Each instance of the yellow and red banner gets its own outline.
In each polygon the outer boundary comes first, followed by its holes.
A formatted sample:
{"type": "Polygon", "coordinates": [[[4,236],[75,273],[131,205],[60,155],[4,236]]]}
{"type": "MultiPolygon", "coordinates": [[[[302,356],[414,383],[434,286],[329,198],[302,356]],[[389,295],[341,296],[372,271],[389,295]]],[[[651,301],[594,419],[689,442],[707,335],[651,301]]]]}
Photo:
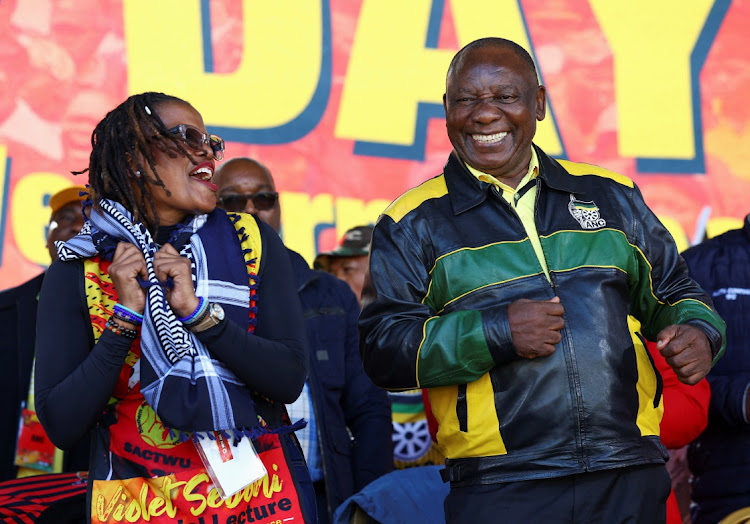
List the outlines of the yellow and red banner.
{"type": "Polygon", "coordinates": [[[45,246],[49,195],[67,184],[86,181],[69,173],[87,167],[91,130],[105,114],[131,94],[151,89],[183,97],[201,112],[210,131],[227,139],[227,158],[250,155],[269,167],[280,189],[284,241],[311,261],[316,251],[330,248],[348,227],[373,222],[388,203],[405,190],[440,173],[451,147],[445,134],[442,104],[446,68],[455,51],[470,41],[483,36],[503,36],[519,42],[533,54],[549,96],[549,114],[538,130],[537,143],[553,156],[596,164],[633,178],[681,247],[739,224],[750,209],[750,157],[744,153],[750,136],[750,53],[745,21],[750,19],[750,0],[693,0],[688,7],[680,0],[614,2],[607,0],[303,0],[271,2],[256,0],[0,0],[0,289],[17,285],[38,273],[49,261],[45,246]]]}
{"type": "Polygon", "coordinates": [[[205,469],[181,471],[171,475],[154,478],[137,478],[122,480],[90,480],[93,484],[91,516],[92,524],[117,523],[175,523],[178,515],[188,522],[199,522],[205,524],[237,524],[247,522],[254,522],[270,524],[300,524],[304,522],[294,484],[282,450],[278,447],[262,453],[264,464],[268,464],[269,474],[223,500],[205,469]]]}

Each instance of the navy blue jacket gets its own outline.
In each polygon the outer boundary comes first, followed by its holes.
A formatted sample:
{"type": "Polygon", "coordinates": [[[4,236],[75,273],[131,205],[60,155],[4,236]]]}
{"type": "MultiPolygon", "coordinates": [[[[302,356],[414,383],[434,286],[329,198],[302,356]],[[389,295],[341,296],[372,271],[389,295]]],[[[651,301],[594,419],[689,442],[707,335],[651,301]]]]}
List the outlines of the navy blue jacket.
{"type": "MultiPolygon", "coordinates": [[[[16,478],[17,468],[14,464],[18,425],[21,414],[21,406],[28,398],[36,336],[38,298],[45,272],[41,274],[15,288],[9,289],[0,293],[0,330],[3,334],[2,350],[4,362],[0,369],[0,428],[5,428],[0,435],[0,481],[16,478]]],[[[65,451],[62,466],[64,472],[88,471],[90,437],[86,436],[72,448],[65,451]]]]}
{"type": "Polygon", "coordinates": [[[318,431],[329,510],[329,516],[346,499],[372,481],[393,469],[392,431],[390,404],[386,392],[374,385],[365,373],[359,355],[357,328],[359,308],[355,295],[346,283],[327,273],[312,270],[300,255],[290,250],[289,254],[296,279],[306,325],[310,359],[308,382],[318,431]]]}
{"type": "Polygon", "coordinates": [[[17,433],[22,403],[26,401],[28,395],[34,351],[36,324],[37,298],[44,275],[43,273],[19,286],[0,293],[0,324],[3,334],[2,352],[4,363],[0,370],[0,425],[4,429],[0,437],[0,481],[8,480],[16,477],[17,469],[14,463],[17,433]]]}
{"type": "Polygon", "coordinates": [[[711,295],[716,309],[727,324],[725,355],[716,364],[707,377],[711,387],[711,398],[707,430],[689,447],[689,464],[694,477],[692,484],[692,498],[696,504],[692,509],[693,522],[697,524],[717,522],[734,510],[750,506],[750,425],[745,420],[744,405],[750,378],[750,214],[741,229],[733,230],[713,238],[684,252],[683,256],[688,264],[691,276],[711,295]]]}

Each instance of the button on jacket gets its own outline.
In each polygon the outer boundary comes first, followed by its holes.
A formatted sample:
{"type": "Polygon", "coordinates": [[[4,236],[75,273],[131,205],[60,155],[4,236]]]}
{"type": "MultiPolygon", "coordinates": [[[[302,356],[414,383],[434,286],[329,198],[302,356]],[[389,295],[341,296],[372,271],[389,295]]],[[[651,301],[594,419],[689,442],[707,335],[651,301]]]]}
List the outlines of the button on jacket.
{"type": "Polygon", "coordinates": [[[661,382],[642,338],[655,339],[659,331],[670,324],[691,323],[708,335],[715,358],[722,352],[724,323],[713,309],[711,301],[692,279],[670,236],[644,202],[638,188],[628,178],[591,165],[553,160],[537,148],[540,166],[534,219],[549,273],[546,277],[518,215],[493,187],[476,179],[453,152],[442,174],[401,195],[380,217],[374,232],[360,322],[360,349],[365,369],[376,384],[387,389],[429,388],[431,407],[439,423],[438,443],[447,460],[446,478],[455,484],[545,478],[633,465],[664,462],[666,454],[658,436],[661,413],[661,382]],[[558,295],[565,310],[562,339],[551,356],[531,360],[519,358],[513,348],[506,307],[517,299],[547,300],[558,295]],[[641,320],[643,336],[628,329],[629,314],[641,320]]]}

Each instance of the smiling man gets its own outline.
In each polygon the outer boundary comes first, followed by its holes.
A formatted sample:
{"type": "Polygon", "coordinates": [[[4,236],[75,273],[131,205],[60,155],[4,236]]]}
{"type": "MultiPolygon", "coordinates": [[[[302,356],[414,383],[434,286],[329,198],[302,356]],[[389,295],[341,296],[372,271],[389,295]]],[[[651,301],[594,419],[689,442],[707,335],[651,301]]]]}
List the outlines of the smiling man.
{"type": "Polygon", "coordinates": [[[637,187],[627,178],[595,166],[551,159],[533,141],[537,123],[546,116],[546,94],[529,53],[512,41],[488,37],[471,43],[457,53],[448,69],[444,99],[447,132],[454,149],[442,173],[399,197],[380,217],[374,231],[360,317],[360,348],[365,369],[376,384],[388,389],[428,388],[432,410],[439,424],[437,443],[447,459],[443,477],[452,487],[444,505],[447,523],[495,522],[500,514],[505,522],[663,522],[670,481],[664,466],[666,451],[660,442],[661,382],[646,351],[644,338],[654,340],[681,381],[693,385],[706,375],[723,350],[725,326],[706,295],[692,279],[668,232],[646,205],[637,187]],[[641,321],[643,335],[628,328],[629,314],[641,321]]]}

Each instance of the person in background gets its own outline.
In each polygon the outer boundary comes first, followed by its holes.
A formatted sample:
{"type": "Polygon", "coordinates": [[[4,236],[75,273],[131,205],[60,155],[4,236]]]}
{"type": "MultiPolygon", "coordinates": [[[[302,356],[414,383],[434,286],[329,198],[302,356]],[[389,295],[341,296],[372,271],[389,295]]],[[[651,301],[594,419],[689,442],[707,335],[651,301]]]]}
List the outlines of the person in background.
{"type": "Polygon", "coordinates": [[[708,424],[708,415],[711,392],[709,383],[705,377],[693,386],[681,382],[662,354],[658,351],[656,343],[648,341],[647,348],[662,379],[663,389],[663,415],[660,424],[660,439],[669,452],[667,467],[671,479],[672,491],[667,502],[666,524],[681,524],[685,517],[689,517],[690,494],[688,481],[689,475],[685,454],[688,445],[696,439],[708,424]]]}
{"type": "Polygon", "coordinates": [[[708,427],[688,448],[688,463],[693,476],[691,483],[691,514],[694,524],[715,523],[732,513],[741,509],[750,514],[750,415],[750,313],[750,215],[747,215],[742,228],[729,231],[688,249],[683,254],[691,275],[712,297],[716,308],[727,323],[727,352],[707,376],[711,390],[708,427]]]}
{"type": "Polygon", "coordinates": [[[307,359],[303,319],[286,252],[274,230],[250,215],[230,214],[216,208],[217,188],[212,182],[216,162],[223,158],[224,140],[207,132],[201,113],[184,100],[161,93],[150,92],[132,95],[106,115],[93,130],[88,169],[88,187],[93,207],[79,236],[57,244],[58,260],[49,267],[40,295],[35,382],[36,412],[51,441],[65,449],[93,430],[87,504],[89,522],[221,522],[266,520],[282,511],[285,518],[313,522],[316,518],[314,492],[294,430],[302,424],[292,424],[283,406],[298,397],[305,380],[307,359]],[[264,468],[274,489],[259,492],[252,484],[264,468]]]}
{"type": "Polygon", "coordinates": [[[336,248],[331,251],[318,253],[314,261],[314,268],[331,274],[347,283],[354,293],[359,301],[361,296],[367,265],[369,250],[373,227],[372,225],[361,225],[347,230],[336,248]]]}
{"type": "MultiPolygon", "coordinates": [[[[391,405],[393,452],[394,468],[399,469],[428,465],[443,464],[444,458],[430,436],[426,413],[429,409],[429,400],[424,390],[415,389],[387,393],[391,405]]],[[[372,225],[361,225],[347,230],[336,248],[330,251],[319,253],[315,258],[314,267],[328,272],[349,284],[359,300],[361,300],[362,287],[367,269],[367,262],[373,229],[372,225]]]]}
{"type": "MultiPolygon", "coordinates": [[[[309,419],[309,425],[297,433],[303,446],[317,495],[320,523],[327,523],[338,506],[352,494],[392,470],[390,434],[390,408],[386,392],[374,385],[364,372],[358,352],[357,319],[359,308],[357,298],[345,283],[324,272],[312,270],[299,254],[287,248],[294,272],[296,285],[305,318],[309,348],[309,375],[300,397],[288,407],[291,417],[309,419]]],[[[234,158],[224,163],[214,175],[214,182],[219,188],[219,205],[227,210],[254,214],[278,232],[281,228],[281,211],[272,174],[265,166],[250,158],[234,158]]]]}
{"type": "Polygon", "coordinates": [[[484,38],[468,44],[455,55],[447,71],[444,100],[447,134],[454,148],[442,173],[396,199],[380,216],[374,230],[359,322],[362,363],[375,384],[388,389],[428,388],[431,408],[438,422],[437,441],[447,460],[442,479],[451,483],[444,505],[447,523],[495,522],[500,516],[508,522],[663,522],[671,483],[664,465],[667,453],[659,438],[658,380],[643,339],[652,339],[682,382],[693,385],[703,378],[723,350],[725,325],[700,287],[692,280],[671,236],[645,203],[636,185],[630,179],[592,165],[552,159],[533,143],[537,123],[546,115],[546,90],[539,82],[533,58],[520,45],[503,38],[484,38]],[[643,335],[631,333],[627,320],[630,313],[641,322],[643,335]]]}
{"type": "MultiPolygon", "coordinates": [[[[0,439],[0,481],[22,476],[49,473],[83,471],[88,470],[88,452],[89,444],[86,438],[66,453],[56,449],[43,432],[34,412],[32,375],[35,345],[38,297],[45,275],[45,271],[20,286],[0,292],[0,325],[3,331],[3,346],[4,364],[0,369],[0,397],[2,404],[0,411],[0,427],[5,428],[0,439]]],[[[67,240],[78,234],[84,223],[81,201],[85,199],[86,188],[82,186],[69,186],[53,194],[49,199],[51,214],[45,240],[53,263],[57,258],[54,242],[67,240]]]]}
{"type": "MultiPolygon", "coordinates": [[[[686,456],[687,446],[696,439],[707,426],[711,389],[708,381],[705,377],[693,386],[681,382],[657,347],[657,342],[646,341],[648,352],[659,374],[660,384],[657,388],[661,391],[661,403],[663,407],[663,415],[660,422],[660,439],[670,455],[666,467],[670,475],[672,491],[667,501],[666,512],[666,524],[681,524],[685,518],[689,522],[689,508],[690,502],[689,473],[686,456]]],[[[634,318],[629,317],[632,333],[640,333],[640,326],[634,318]]]]}

